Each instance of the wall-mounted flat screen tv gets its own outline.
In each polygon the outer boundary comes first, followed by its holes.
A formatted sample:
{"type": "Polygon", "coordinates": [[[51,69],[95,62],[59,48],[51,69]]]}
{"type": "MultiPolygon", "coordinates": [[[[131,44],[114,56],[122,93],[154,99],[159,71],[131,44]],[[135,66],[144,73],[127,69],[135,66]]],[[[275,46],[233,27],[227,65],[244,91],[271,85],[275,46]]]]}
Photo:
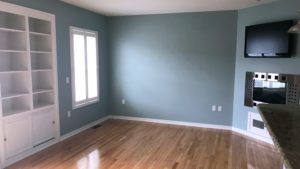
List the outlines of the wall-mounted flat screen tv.
{"type": "Polygon", "coordinates": [[[288,33],[289,28],[294,25],[291,19],[290,21],[285,21],[255,25],[246,27],[245,36],[245,57],[250,58],[286,58],[291,57],[291,53],[293,40],[292,39],[292,35],[288,33]]]}

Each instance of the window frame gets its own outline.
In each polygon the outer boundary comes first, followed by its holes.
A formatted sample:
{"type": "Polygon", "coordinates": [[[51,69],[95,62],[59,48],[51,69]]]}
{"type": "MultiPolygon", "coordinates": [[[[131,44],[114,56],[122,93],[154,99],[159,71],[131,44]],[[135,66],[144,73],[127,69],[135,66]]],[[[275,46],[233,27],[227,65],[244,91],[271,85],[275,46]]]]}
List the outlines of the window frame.
{"type": "Polygon", "coordinates": [[[100,101],[100,89],[99,64],[99,49],[98,40],[99,42],[98,32],[96,31],[70,26],[69,30],[70,36],[70,45],[71,65],[71,69],[72,97],[72,108],[75,109],[87,106],[96,103],[100,101]],[[84,37],[84,41],[85,65],[86,85],[86,99],[82,101],[76,102],[75,97],[76,93],[75,92],[75,74],[74,67],[75,69],[74,60],[74,51],[73,36],[74,34],[83,35],[84,37]],[[86,44],[87,46],[87,36],[91,36],[96,38],[96,59],[97,69],[96,67],[97,73],[96,71],[97,79],[97,97],[92,98],[88,98],[88,76],[87,49],[86,44]]]}

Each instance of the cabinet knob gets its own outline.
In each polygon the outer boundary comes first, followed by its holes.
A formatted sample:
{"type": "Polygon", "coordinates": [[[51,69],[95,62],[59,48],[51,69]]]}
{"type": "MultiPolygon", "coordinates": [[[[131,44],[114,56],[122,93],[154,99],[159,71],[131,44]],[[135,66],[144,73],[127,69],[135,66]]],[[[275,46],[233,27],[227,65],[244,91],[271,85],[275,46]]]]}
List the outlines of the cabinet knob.
{"type": "Polygon", "coordinates": [[[7,138],[4,138],[5,143],[7,140],[7,138]]]}
{"type": "Polygon", "coordinates": [[[52,121],[52,124],[55,124],[55,121],[52,121]]]}

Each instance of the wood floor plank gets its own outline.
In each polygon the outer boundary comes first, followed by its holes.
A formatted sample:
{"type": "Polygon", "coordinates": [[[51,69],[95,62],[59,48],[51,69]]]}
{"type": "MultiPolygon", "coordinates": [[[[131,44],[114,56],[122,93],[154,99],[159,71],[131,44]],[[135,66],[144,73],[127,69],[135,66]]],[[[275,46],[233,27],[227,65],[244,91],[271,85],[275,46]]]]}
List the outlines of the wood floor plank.
{"type": "Polygon", "coordinates": [[[6,168],[9,169],[281,169],[282,163],[282,159],[278,152],[270,145],[229,131],[213,129],[209,129],[171,125],[121,120],[109,120],[103,123],[101,127],[95,129],[91,128],[79,134],[27,158],[6,168]]]}

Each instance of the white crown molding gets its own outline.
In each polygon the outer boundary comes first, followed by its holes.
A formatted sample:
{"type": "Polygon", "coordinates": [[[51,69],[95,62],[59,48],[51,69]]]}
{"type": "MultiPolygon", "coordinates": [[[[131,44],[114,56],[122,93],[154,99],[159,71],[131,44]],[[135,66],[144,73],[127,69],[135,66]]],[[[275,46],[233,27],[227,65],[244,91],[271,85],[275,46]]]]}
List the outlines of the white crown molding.
{"type": "Polygon", "coordinates": [[[125,0],[121,1],[111,0],[101,0],[101,2],[98,0],[88,0],[90,1],[82,0],[60,0],[66,3],[91,11],[104,15],[109,16],[118,16],[139,15],[158,14],[181,13],[197,12],[214,11],[219,11],[238,10],[251,7],[268,3],[272,2],[277,0],[221,0],[187,0],[183,1],[163,0],[165,1],[157,0],[145,0],[141,1],[135,0],[125,0]]]}

